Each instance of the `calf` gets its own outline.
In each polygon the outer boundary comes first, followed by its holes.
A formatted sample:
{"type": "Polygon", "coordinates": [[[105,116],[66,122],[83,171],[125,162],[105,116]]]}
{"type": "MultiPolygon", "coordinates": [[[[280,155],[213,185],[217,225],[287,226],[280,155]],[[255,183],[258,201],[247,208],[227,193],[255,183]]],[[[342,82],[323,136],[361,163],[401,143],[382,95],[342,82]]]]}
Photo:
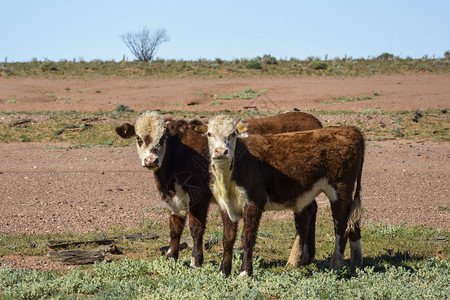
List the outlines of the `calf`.
{"type": "MultiPolygon", "coordinates": [[[[237,123],[230,117],[222,115],[209,120],[209,125],[199,127],[207,134],[211,161],[211,190],[221,209],[227,213],[232,222],[244,218],[242,238],[244,256],[240,275],[252,275],[252,254],[256,239],[260,220],[263,211],[271,210],[292,209],[298,216],[322,191],[329,198],[335,227],[335,249],[331,259],[331,269],[341,268],[347,238],[350,239],[352,274],[362,263],[362,251],[360,241],[360,202],[361,176],[364,154],[364,138],[358,129],[349,127],[329,127],[310,131],[268,135],[252,135],[245,139],[237,139],[238,136],[246,137],[248,125],[244,120],[237,123]]],[[[234,240],[230,238],[224,248],[221,271],[228,275],[231,271],[232,252],[234,240]]],[[[225,222],[224,236],[235,236],[236,228],[225,222]]]]}
{"type": "MultiPolygon", "coordinates": [[[[203,262],[203,250],[202,245],[207,213],[212,194],[208,184],[210,178],[209,169],[209,155],[207,138],[195,129],[203,122],[196,120],[190,121],[169,119],[165,120],[155,112],[146,112],[137,119],[135,126],[126,123],[115,129],[118,135],[125,139],[135,137],[139,156],[141,160],[142,166],[154,171],[155,181],[162,198],[170,210],[170,244],[167,257],[178,258],[180,238],[188,215],[191,235],[193,239],[193,247],[191,267],[199,267],[203,262]]],[[[265,118],[248,120],[255,127],[249,130],[250,134],[257,133],[262,134],[322,128],[320,122],[314,117],[306,113],[292,112],[265,118]]],[[[317,211],[317,205],[314,200],[305,210],[304,214],[295,214],[295,220],[298,225],[298,234],[299,240],[296,244],[307,245],[302,248],[304,262],[315,257],[315,219],[317,211]]],[[[230,221],[227,214],[222,212],[222,220],[233,228],[237,227],[237,223],[230,221]]],[[[300,256],[298,247],[293,247],[293,257],[300,256]]],[[[228,236],[225,232],[223,240],[231,239],[235,240],[233,236],[228,236]]],[[[301,259],[293,259],[291,263],[296,265],[301,259]]]]}

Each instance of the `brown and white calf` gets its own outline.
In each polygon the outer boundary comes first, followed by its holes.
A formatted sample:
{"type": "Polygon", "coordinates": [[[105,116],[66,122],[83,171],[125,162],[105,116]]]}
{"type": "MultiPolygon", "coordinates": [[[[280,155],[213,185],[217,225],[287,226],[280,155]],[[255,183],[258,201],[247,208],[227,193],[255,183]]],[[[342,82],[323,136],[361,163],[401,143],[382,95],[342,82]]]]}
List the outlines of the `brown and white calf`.
{"type": "MultiPolygon", "coordinates": [[[[258,228],[263,211],[289,209],[298,214],[322,192],[329,198],[335,227],[335,248],[330,265],[332,269],[338,269],[342,266],[345,246],[348,238],[350,239],[352,273],[362,264],[362,252],[360,240],[360,201],[361,177],[364,155],[364,138],[358,129],[350,127],[328,127],[310,131],[268,135],[251,135],[243,139],[237,137],[246,137],[248,125],[245,121],[236,122],[228,116],[220,115],[210,120],[206,130],[211,158],[211,171],[212,175],[211,190],[221,209],[227,213],[232,221],[244,219],[242,238],[244,253],[241,274],[252,275],[252,255],[257,236],[258,228]]],[[[232,250],[234,239],[229,239],[229,244],[224,246],[224,255],[221,269],[227,276],[231,271],[232,250]]],[[[225,222],[224,236],[235,236],[236,228],[225,222]]],[[[199,127],[205,132],[206,126],[199,127]]]]}
{"type": "MultiPolygon", "coordinates": [[[[180,238],[185,224],[186,217],[189,216],[190,233],[193,239],[193,248],[191,266],[200,266],[203,262],[203,249],[202,245],[207,213],[212,195],[209,185],[210,176],[209,169],[209,155],[207,138],[195,129],[203,122],[196,120],[189,121],[168,119],[164,120],[157,112],[147,112],[140,116],[134,125],[126,123],[116,128],[117,134],[125,139],[135,137],[138,152],[142,166],[154,171],[156,184],[163,200],[167,205],[170,211],[170,245],[167,257],[178,258],[180,238]]],[[[291,112],[270,117],[248,120],[253,125],[249,133],[262,134],[314,129],[322,127],[319,121],[314,117],[308,114],[299,112],[291,112]]],[[[315,254],[315,221],[317,210],[317,205],[314,200],[301,214],[296,214],[295,219],[298,229],[298,235],[301,239],[301,245],[305,244],[303,257],[305,261],[313,259],[315,254]]],[[[222,212],[222,219],[232,227],[236,227],[238,223],[230,222],[227,214],[222,212]]],[[[225,232],[224,239],[228,245],[227,238],[234,241],[234,237],[229,237],[225,232]]],[[[293,250],[296,254],[298,249],[293,250]]]]}

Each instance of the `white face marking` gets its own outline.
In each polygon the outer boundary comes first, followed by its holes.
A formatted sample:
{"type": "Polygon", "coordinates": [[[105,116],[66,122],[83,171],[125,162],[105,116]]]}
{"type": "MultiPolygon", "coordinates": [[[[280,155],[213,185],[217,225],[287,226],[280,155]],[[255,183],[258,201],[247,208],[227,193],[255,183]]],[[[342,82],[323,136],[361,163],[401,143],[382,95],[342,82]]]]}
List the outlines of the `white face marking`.
{"type": "Polygon", "coordinates": [[[177,183],[175,183],[174,186],[176,194],[173,198],[167,197],[169,198],[163,199],[165,200],[168,207],[172,214],[184,217],[186,216],[189,209],[189,205],[190,199],[189,194],[185,192],[181,186],[177,183]]]}
{"type": "Polygon", "coordinates": [[[213,118],[209,121],[207,135],[209,149],[210,155],[213,164],[218,163],[214,159],[221,156],[230,162],[234,155],[235,148],[236,144],[236,140],[237,136],[235,126],[236,128],[236,122],[231,118],[224,115],[220,115],[213,118]],[[221,152],[220,150],[226,151],[226,153],[221,152]]]}
{"type": "Polygon", "coordinates": [[[165,138],[166,126],[164,119],[160,115],[155,112],[150,112],[148,111],[139,117],[135,125],[135,130],[137,137],[137,150],[143,167],[147,167],[154,170],[161,166],[161,164],[164,158],[166,147],[166,142],[165,138]]]}

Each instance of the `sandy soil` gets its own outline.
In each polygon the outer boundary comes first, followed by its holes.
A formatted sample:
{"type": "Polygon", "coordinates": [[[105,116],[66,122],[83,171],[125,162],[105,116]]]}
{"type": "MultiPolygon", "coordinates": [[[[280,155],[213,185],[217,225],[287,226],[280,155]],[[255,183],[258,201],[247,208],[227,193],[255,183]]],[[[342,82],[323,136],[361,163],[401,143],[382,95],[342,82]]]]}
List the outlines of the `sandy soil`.
{"type": "MultiPolygon", "coordinates": [[[[450,74],[436,75],[416,74],[350,78],[289,78],[223,79],[159,79],[137,80],[130,79],[56,80],[34,78],[0,79],[0,111],[76,110],[81,111],[111,110],[121,103],[139,110],[150,109],[215,110],[230,109],[237,110],[247,106],[257,106],[260,110],[325,109],[361,110],[380,108],[384,110],[441,109],[450,108],[450,74]],[[208,106],[213,96],[241,92],[245,88],[269,91],[255,100],[224,100],[224,105],[208,106]],[[329,104],[318,103],[340,96],[354,97],[373,94],[374,91],[384,94],[369,101],[329,104]],[[196,106],[173,106],[174,102],[185,104],[198,101],[196,106]],[[10,99],[16,99],[17,103],[4,103],[10,99]]],[[[108,149],[58,149],[46,143],[22,144],[0,144],[0,233],[86,232],[103,230],[111,226],[122,225],[131,227],[149,218],[167,223],[168,215],[154,185],[152,172],[142,169],[139,165],[135,147],[108,149]]],[[[450,143],[397,141],[369,142],[363,173],[363,189],[364,223],[371,221],[392,224],[404,223],[431,226],[449,230],[450,220],[450,143]]],[[[28,266],[46,269],[48,264],[38,260],[3,257],[0,264],[23,265],[23,261],[29,261],[28,266]]],[[[290,217],[290,213],[267,213],[266,217],[290,217]]],[[[329,205],[327,198],[321,196],[318,200],[320,208],[329,205]]]]}
{"type": "Polygon", "coordinates": [[[12,79],[0,78],[0,111],[23,111],[64,110],[91,111],[110,110],[122,104],[137,110],[152,109],[215,110],[229,109],[236,110],[241,109],[245,106],[256,106],[261,110],[290,110],[297,108],[302,110],[315,109],[333,110],[337,109],[361,111],[363,109],[372,109],[379,108],[386,110],[440,109],[450,106],[450,74],[433,75],[429,74],[410,74],[406,75],[389,75],[349,78],[316,77],[294,78],[260,78],[248,79],[242,78],[226,79],[129,79],[60,80],[37,78],[18,78],[12,79]],[[266,90],[265,94],[253,100],[240,99],[222,100],[224,105],[208,106],[213,100],[213,95],[228,95],[242,92],[247,87],[255,91],[266,90]],[[319,102],[329,101],[336,97],[358,97],[362,95],[373,95],[374,92],[384,94],[369,101],[325,104],[319,102]],[[13,98],[17,103],[5,103],[13,98]],[[185,106],[193,102],[199,105],[185,106]]]}

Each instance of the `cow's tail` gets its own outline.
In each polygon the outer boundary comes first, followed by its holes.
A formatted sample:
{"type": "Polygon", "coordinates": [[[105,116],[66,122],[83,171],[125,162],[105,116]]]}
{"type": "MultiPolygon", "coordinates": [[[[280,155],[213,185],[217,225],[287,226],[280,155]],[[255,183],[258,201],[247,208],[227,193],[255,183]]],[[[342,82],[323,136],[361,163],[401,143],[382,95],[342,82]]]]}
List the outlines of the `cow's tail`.
{"type": "Polygon", "coordinates": [[[360,164],[357,176],[356,185],[354,196],[348,217],[346,232],[347,235],[350,232],[355,230],[356,227],[359,227],[360,222],[362,213],[361,202],[361,195],[360,197],[361,189],[361,184],[362,170],[364,159],[364,151],[365,149],[364,140],[362,137],[361,153],[361,157],[360,164]]]}

